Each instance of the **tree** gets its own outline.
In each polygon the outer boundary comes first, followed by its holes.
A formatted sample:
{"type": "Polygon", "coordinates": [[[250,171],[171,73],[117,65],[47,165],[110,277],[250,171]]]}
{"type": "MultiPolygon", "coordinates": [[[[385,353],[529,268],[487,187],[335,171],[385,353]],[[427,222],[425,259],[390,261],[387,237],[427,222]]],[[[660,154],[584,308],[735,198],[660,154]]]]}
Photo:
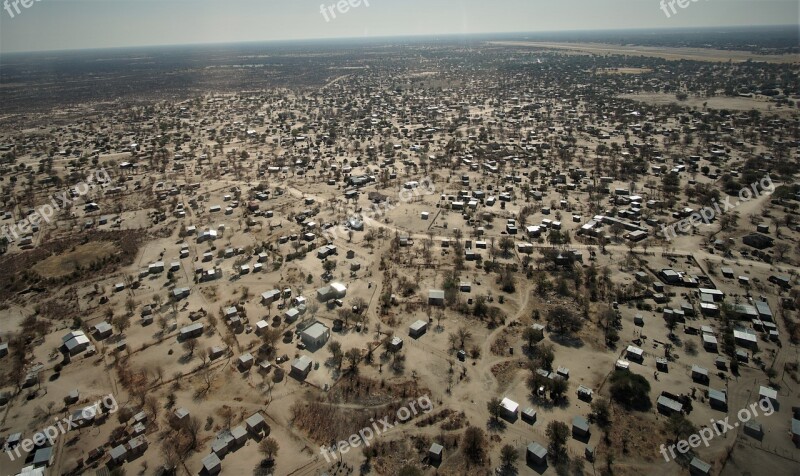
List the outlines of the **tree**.
{"type": "Polygon", "coordinates": [[[332,341],[328,344],[328,348],[332,355],[332,361],[337,367],[340,371],[343,359],[343,354],[342,350],[341,343],[337,341],[332,341]]]}
{"type": "Polygon", "coordinates": [[[348,362],[349,368],[353,373],[357,373],[358,369],[357,365],[361,357],[361,351],[356,348],[350,348],[345,354],[345,358],[348,362]]]}
{"type": "Polygon", "coordinates": [[[112,325],[117,329],[118,333],[123,334],[125,330],[129,328],[131,319],[130,315],[121,315],[119,316],[115,316],[112,320],[112,325]]]}
{"type": "Polygon", "coordinates": [[[547,320],[548,324],[554,327],[557,333],[564,335],[569,335],[580,330],[583,325],[583,320],[570,310],[563,306],[556,306],[548,311],[547,320]]]}
{"type": "Polygon", "coordinates": [[[507,444],[502,447],[500,455],[502,467],[509,469],[513,468],[519,456],[517,450],[512,446],[507,444]]]}
{"type": "Polygon", "coordinates": [[[533,349],[533,345],[540,340],[541,336],[541,332],[536,330],[531,327],[527,327],[523,332],[522,338],[527,342],[528,349],[533,349]]]}
{"type": "Polygon", "coordinates": [[[611,383],[610,391],[612,399],[627,408],[642,411],[648,410],[652,405],[649,397],[650,385],[648,381],[640,375],[631,372],[627,370],[618,370],[613,372],[610,379],[611,383]]]}
{"type": "Polygon", "coordinates": [[[497,397],[493,397],[488,401],[487,406],[488,411],[495,421],[497,421],[502,410],[501,400],[497,397]]]}
{"type": "Polygon", "coordinates": [[[592,410],[590,417],[596,424],[602,428],[607,428],[611,421],[610,418],[610,407],[608,401],[603,398],[598,398],[592,402],[591,406],[592,410]]]}
{"type": "Polygon", "coordinates": [[[502,251],[504,257],[510,256],[509,255],[514,246],[514,240],[510,236],[506,235],[502,236],[499,242],[499,246],[502,251]]]}
{"type": "Polygon", "coordinates": [[[554,360],[554,351],[552,345],[548,344],[543,344],[535,347],[534,358],[534,366],[550,371],[552,370],[552,364],[554,360]]]}
{"type": "Polygon", "coordinates": [[[467,342],[469,342],[472,338],[472,334],[469,330],[464,327],[460,327],[457,332],[457,336],[460,344],[460,349],[464,349],[467,342]]]}
{"type": "Polygon", "coordinates": [[[548,449],[554,460],[556,462],[562,461],[566,456],[565,445],[569,436],[569,427],[565,423],[558,421],[552,421],[547,425],[546,434],[549,440],[549,444],[548,449]]]}
{"type": "Polygon", "coordinates": [[[187,352],[189,353],[189,358],[193,357],[193,354],[196,349],[198,343],[196,339],[187,339],[182,345],[183,349],[187,352]]]}
{"type": "Polygon", "coordinates": [[[462,451],[467,460],[472,463],[479,464],[483,462],[487,445],[487,440],[484,431],[479,428],[470,425],[465,431],[462,437],[461,445],[462,451]]]}
{"type": "Polygon", "coordinates": [[[278,443],[275,439],[271,437],[267,437],[262,440],[259,444],[259,451],[264,455],[267,460],[272,461],[277,454],[280,448],[278,443]]]}
{"type": "Polygon", "coordinates": [[[550,387],[551,399],[554,401],[558,401],[563,397],[567,390],[568,386],[566,380],[559,378],[557,378],[552,380],[550,387]]]}
{"type": "Polygon", "coordinates": [[[680,413],[677,413],[670,416],[670,417],[665,424],[665,428],[666,432],[672,435],[674,441],[685,439],[697,431],[696,427],[680,413]]]}

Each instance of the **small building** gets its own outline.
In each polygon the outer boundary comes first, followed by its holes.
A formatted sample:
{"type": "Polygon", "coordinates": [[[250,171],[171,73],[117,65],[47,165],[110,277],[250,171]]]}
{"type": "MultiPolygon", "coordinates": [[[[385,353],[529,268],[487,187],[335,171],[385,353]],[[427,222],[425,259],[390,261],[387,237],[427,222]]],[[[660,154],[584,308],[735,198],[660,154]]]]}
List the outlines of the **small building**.
{"type": "Polygon", "coordinates": [[[743,424],[743,430],[745,434],[760,441],[764,436],[762,425],[755,420],[751,419],[743,424]]]}
{"type": "Polygon", "coordinates": [[[254,362],[254,358],[250,352],[243,354],[237,359],[237,366],[241,371],[245,371],[251,368],[254,362]]]}
{"type": "Polygon", "coordinates": [[[428,456],[430,461],[432,465],[437,466],[442,461],[443,451],[443,446],[439,444],[434,442],[429,449],[428,456]]]}
{"type": "Polygon", "coordinates": [[[403,344],[403,339],[397,336],[393,336],[391,340],[388,345],[389,345],[389,349],[395,352],[399,351],[402,348],[403,344]]]}
{"type": "Polygon", "coordinates": [[[588,437],[590,433],[588,421],[582,416],[578,415],[573,418],[572,423],[572,434],[574,437],[583,438],[588,437]]]}
{"type": "Polygon", "coordinates": [[[62,337],[63,347],[66,353],[72,356],[76,355],[85,350],[89,345],[90,341],[83,331],[77,330],[69,333],[62,337]]]}
{"type": "Polygon", "coordinates": [[[537,413],[534,408],[529,407],[522,411],[521,416],[522,420],[530,424],[534,424],[537,419],[537,413]]]}
{"type": "Polygon", "coordinates": [[[708,370],[704,368],[700,367],[696,365],[693,365],[691,371],[691,376],[693,381],[699,383],[703,383],[707,384],[709,381],[708,370]]]}
{"type": "Polygon", "coordinates": [[[657,400],[657,410],[664,415],[669,416],[682,413],[683,404],[667,396],[662,394],[657,400]]]}
{"type": "Polygon", "coordinates": [[[106,338],[112,335],[113,331],[112,326],[108,322],[102,321],[94,326],[94,335],[97,340],[101,340],[106,338]]]}
{"type": "Polygon", "coordinates": [[[325,345],[330,336],[330,332],[329,328],[320,322],[316,322],[301,332],[300,336],[303,343],[310,349],[318,349],[325,345]]]}
{"type": "Polygon", "coordinates": [[[181,340],[199,337],[202,334],[204,327],[203,323],[197,322],[191,324],[180,329],[179,333],[179,337],[181,340]]]}
{"type": "Polygon", "coordinates": [[[203,467],[201,473],[205,475],[215,475],[221,473],[221,462],[218,456],[213,452],[203,458],[202,463],[203,467]]]}
{"type": "Polygon", "coordinates": [[[506,397],[501,400],[501,416],[506,419],[511,421],[516,420],[517,416],[518,407],[519,407],[518,403],[513,401],[506,397]]]}
{"type": "Polygon", "coordinates": [[[290,374],[299,379],[302,380],[306,378],[311,369],[312,363],[311,359],[307,355],[303,355],[298,358],[294,360],[291,366],[290,374]]]}
{"type": "Polygon", "coordinates": [[[425,334],[427,329],[428,323],[422,320],[418,320],[410,325],[409,330],[409,336],[415,339],[425,334]]]}
{"type": "Polygon", "coordinates": [[[643,349],[630,345],[626,348],[626,355],[628,359],[636,362],[643,363],[643,349]]]}
{"type": "Polygon", "coordinates": [[[434,306],[444,306],[445,302],[445,294],[443,290],[430,289],[429,291],[428,304],[434,306]]]}
{"type": "Polygon", "coordinates": [[[578,398],[581,400],[591,402],[593,395],[593,390],[589,388],[579,384],[577,391],[578,398]]]}
{"type": "Polygon", "coordinates": [[[711,465],[703,461],[696,457],[693,457],[689,465],[689,471],[691,475],[696,476],[706,476],[710,474],[711,469],[711,465]]]}
{"type": "Polygon", "coordinates": [[[526,449],[526,462],[533,465],[540,466],[546,464],[547,451],[545,447],[535,442],[530,442],[526,449]]]}
{"type": "Polygon", "coordinates": [[[764,400],[768,400],[772,404],[773,408],[778,409],[778,394],[777,390],[769,387],[760,386],[759,391],[759,401],[764,400]]]}
{"type": "Polygon", "coordinates": [[[123,445],[118,445],[110,450],[109,454],[113,463],[118,464],[124,462],[127,456],[127,448],[123,445]]]}
{"type": "Polygon", "coordinates": [[[710,334],[704,333],[702,337],[704,349],[710,352],[717,352],[718,346],[718,342],[715,336],[710,334]]]}
{"type": "Polygon", "coordinates": [[[32,463],[35,468],[48,467],[52,464],[53,460],[53,449],[52,445],[47,447],[40,448],[35,451],[32,463]]]}
{"type": "Polygon", "coordinates": [[[725,392],[709,388],[708,394],[709,402],[711,407],[718,410],[727,411],[727,396],[725,392]]]}
{"type": "Polygon", "coordinates": [[[265,420],[263,416],[260,412],[256,412],[245,420],[245,423],[248,431],[253,434],[258,435],[264,432],[269,433],[269,427],[265,420]]]}

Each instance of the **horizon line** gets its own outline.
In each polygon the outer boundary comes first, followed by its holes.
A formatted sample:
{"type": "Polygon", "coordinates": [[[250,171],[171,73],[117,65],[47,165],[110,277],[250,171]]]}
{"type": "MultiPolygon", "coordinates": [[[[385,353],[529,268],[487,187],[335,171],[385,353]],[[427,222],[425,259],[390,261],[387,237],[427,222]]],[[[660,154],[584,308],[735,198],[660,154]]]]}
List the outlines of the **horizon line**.
{"type": "Polygon", "coordinates": [[[255,44],[294,43],[329,41],[375,41],[446,37],[469,38],[482,36],[505,35],[557,34],[596,33],[658,31],[662,32],[675,31],[695,31],[729,29],[750,29],[765,28],[770,29],[797,28],[800,37],[800,23],[796,24],[768,24],[746,25],[716,25],[687,27],[637,28],[622,28],[600,29],[517,31],[459,33],[455,32],[410,34],[390,36],[349,36],[294,38],[255,40],[160,44],[142,44],[122,46],[102,47],[72,48],[49,50],[25,50],[5,52],[0,51],[0,56],[40,53],[68,53],[156,48],[189,47],[245,45],[255,44]]]}

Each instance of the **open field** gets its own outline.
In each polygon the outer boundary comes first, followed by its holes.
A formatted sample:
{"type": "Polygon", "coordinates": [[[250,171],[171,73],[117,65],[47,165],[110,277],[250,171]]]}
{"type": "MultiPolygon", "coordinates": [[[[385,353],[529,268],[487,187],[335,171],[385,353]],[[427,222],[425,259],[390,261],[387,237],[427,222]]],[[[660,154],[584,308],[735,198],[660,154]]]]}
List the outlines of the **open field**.
{"type": "Polygon", "coordinates": [[[717,62],[744,62],[749,61],[784,64],[795,64],[800,63],[800,55],[795,54],[777,55],[760,55],[745,51],[716,50],[712,48],[669,48],[659,47],[627,46],[595,43],[513,41],[495,41],[490,44],[517,47],[527,47],[544,49],[565,50],[583,54],[602,55],[612,54],[634,56],[642,56],[660,58],[668,60],[683,60],[717,62]]]}

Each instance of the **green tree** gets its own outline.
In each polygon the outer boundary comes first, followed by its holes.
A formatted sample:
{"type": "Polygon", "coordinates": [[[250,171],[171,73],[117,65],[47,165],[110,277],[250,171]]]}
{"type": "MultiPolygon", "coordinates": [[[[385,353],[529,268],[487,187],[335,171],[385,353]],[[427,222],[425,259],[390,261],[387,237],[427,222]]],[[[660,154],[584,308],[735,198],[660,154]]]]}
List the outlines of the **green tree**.
{"type": "Polygon", "coordinates": [[[554,461],[557,462],[563,461],[566,457],[566,443],[569,437],[569,427],[565,423],[558,421],[552,421],[547,425],[546,434],[549,440],[549,444],[548,449],[554,461]]]}
{"type": "Polygon", "coordinates": [[[517,450],[512,446],[507,444],[502,447],[500,455],[501,459],[501,464],[503,468],[509,469],[513,468],[519,456],[517,450]]]}
{"type": "Polygon", "coordinates": [[[627,408],[642,411],[649,410],[652,405],[649,397],[650,385],[648,381],[642,376],[631,372],[627,370],[617,370],[612,373],[610,380],[611,382],[610,391],[612,399],[627,408]]]}

